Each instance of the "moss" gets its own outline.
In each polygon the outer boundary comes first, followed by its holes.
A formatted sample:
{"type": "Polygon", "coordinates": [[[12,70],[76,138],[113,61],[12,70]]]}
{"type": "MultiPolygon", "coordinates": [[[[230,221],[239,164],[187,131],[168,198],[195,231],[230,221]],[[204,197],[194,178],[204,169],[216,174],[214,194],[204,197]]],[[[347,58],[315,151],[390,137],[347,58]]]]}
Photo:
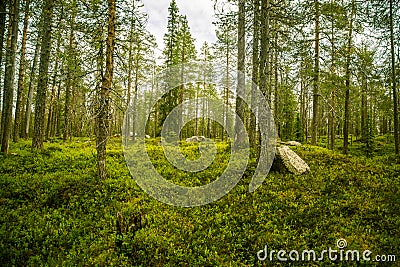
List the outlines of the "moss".
{"type": "MultiPolygon", "coordinates": [[[[271,173],[260,188],[253,193],[248,192],[248,181],[255,167],[255,162],[252,158],[243,180],[225,197],[209,205],[190,209],[165,205],[153,199],[139,188],[129,174],[122,152],[121,140],[111,139],[108,149],[108,180],[99,180],[96,176],[95,142],[80,139],[71,143],[56,142],[46,143],[44,153],[34,154],[30,153],[29,140],[11,145],[9,156],[0,156],[0,202],[1,206],[0,251],[0,265],[53,266],[91,265],[108,266],[249,266],[259,264],[256,253],[267,245],[272,249],[298,250],[309,249],[320,251],[329,247],[335,248],[337,239],[346,238],[350,249],[371,250],[375,254],[399,254],[400,214],[399,208],[400,166],[397,159],[381,138],[376,138],[376,146],[387,153],[376,153],[370,159],[356,152],[348,156],[324,148],[309,146],[293,148],[311,167],[310,173],[300,176],[275,172],[271,173]],[[118,211],[126,220],[124,230],[117,233],[118,211]],[[130,227],[140,217],[141,227],[130,227]]],[[[180,173],[166,161],[157,140],[148,140],[148,149],[154,163],[163,175],[169,175],[174,182],[192,186],[209,182],[223,171],[229,159],[229,144],[217,143],[218,156],[212,166],[200,175],[180,173]]],[[[197,158],[198,149],[196,145],[183,142],[180,149],[189,157],[197,158]]]]}

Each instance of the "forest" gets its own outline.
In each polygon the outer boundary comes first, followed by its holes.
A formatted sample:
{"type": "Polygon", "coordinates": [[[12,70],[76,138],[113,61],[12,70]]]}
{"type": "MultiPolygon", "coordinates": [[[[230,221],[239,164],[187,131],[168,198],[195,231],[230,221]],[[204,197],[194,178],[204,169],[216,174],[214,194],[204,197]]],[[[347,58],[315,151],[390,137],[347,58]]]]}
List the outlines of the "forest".
{"type": "Polygon", "coordinates": [[[185,14],[181,6],[188,5],[189,0],[158,0],[166,4],[166,25],[158,25],[163,33],[161,44],[158,32],[151,32],[149,24],[155,0],[1,0],[0,7],[0,261],[1,266],[351,266],[398,266],[400,242],[400,100],[398,95],[400,80],[400,4],[393,0],[203,0],[201,6],[213,9],[214,42],[198,39],[198,29],[191,29],[191,14],[185,14]],[[308,167],[301,175],[278,164],[280,148],[286,147],[308,167]],[[318,258],[320,252],[330,248],[360,251],[360,259],[318,258]],[[270,251],[314,250],[318,255],[288,257],[285,261],[267,254],[267,246],[270,251]],[[370,260],[361,255],[367,250],[371,252],[370,260]]]}

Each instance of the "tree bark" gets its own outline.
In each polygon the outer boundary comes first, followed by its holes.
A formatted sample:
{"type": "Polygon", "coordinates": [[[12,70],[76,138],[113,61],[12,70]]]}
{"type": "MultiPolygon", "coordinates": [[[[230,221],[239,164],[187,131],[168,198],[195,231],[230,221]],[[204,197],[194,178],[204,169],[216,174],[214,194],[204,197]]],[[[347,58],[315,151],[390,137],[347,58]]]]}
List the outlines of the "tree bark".
{"type": "MultiPolygon", "coordinates": [[[[225,69],[225,76],[226,74],[225,81],[225,99],[224,120],[225,126],[226,131],[228,131],[229,123],[229,106],[230,86],[230,79],[229,75],[230,71],[230,52],[229,33],[229,29],[226,21],[224,27],[225,31],[224,33],[226,46],[225,55],[226,62],[225,69]]],[[[224,141],[225,133],[224,129],[222,132],[222,141],[224,141]]],[[[198,135],[197,132],[196,135],[198,135]]]]}
{"type": "Polygon", "coordinates": [[[245,25],[245,0],[239,0],[238,28],[238,62],[237,85],[236,108],[236,113],[237,115],[235,123],[235,146],[240,147],[245,143],[245,139],[244,134],[240,129],[240,118],[243,122],[245,118],[244,102],[245,96],[245,25]]]}
{"type": "Polygon", "coordinates": [[[394,114],[394,130],[395,148],[395,152],[398,156],[400,152],[399,127],[399,121],[398,100],[396,84],[396,68],[395,61],[394,40],[393,18],[393,0],[390,0],[390,36],[391,56],[391,71],[392,89],[393,95],[394,111],[393,116],[394,114]]]}
{"type": "Polygon", "coordinates": [[[17,99],[15,113],[14,131],[13,136],[13,141],[18,142],[20,134],[21,115],[23,98],[23,84],[25,72],[25,56],[27,36],[29,22],[30,10],[30,0],[25,0],[25,12],[24,25],[22,43],[20,55],[21,55],[20,62],[19,73],[18,84],[17,95],[17,99]]]}
{"type": "Polygon", "coordinates": [[[61,90],[61,79],[58,80],[57,90],[57,94],[55,98],[55,100],[53,104],[53,109],[54,109],[52,113],[53,113],[51,124],[50,136],[52,137],[61,135],[60,134],[60,128],[61,108],[60,102],[61,90]]]}
{"type": "Polygon", "coordinates": [[[349,124],[350,116],[349,112],[350,112],[349,108],[350,96],[350,62],[351,58],[352,42],[353,20],[354,15],[355,11],[355,4],[354,0],[352,2],[352,7],[350,17],[349,32],[347,48],[346,59],[346,72],[345,77],[346,79],[345,84],[346,92],[345,90],[345,95],[344,126],[343,131],[344,139],[343,150],[343,154],[348,154],[348,147],[349,143],[348,139],[349,135],[349,124]]]}
{"type": "MultiPolygon", "coordinates": [[[[335,51],[334,20],[333,16],[333,12],[332,10],[331,17],[332,15],[331,28],[331,74],[332,80],[331,101],[331,110],[329,118],[329,134],[330,138],[329,142],[329,146],[331,150],[334,150],[335,142],[335,104],[336,90],[335,85],[336,87],[335,80],[335,51]]],[[[333,0],[331,0],[331,4],[333,7],[333,0]]]]}
{"type": "Polygon", "coordinates": [[[365,59],[362,59],[362,63],[361,64],[362,70],[360,74],[362,79],[361,84],[361,138],[362,142],[366,142],[367,140],[367,135],[368,131],[367,126],[368,128],[367,119],[368,108],[367,101],[367,95],[368,85],[367,76],[365,72],[366,66],[365,59]]]}
{"type": "Polygon", "coordinates": [[[106,168],[106,151],[107,141],[109,137],[109,115],[110,96],[112,84],[113,76],[113,63],[114,43],[115,35],[116,13],[116,0],[108,0],[108,34],[106,44],[106,69],[104,77],[102,77],[102,82],[99,99],[99,110],[97,120],[97,161],[97,169],[99,178],[104,179],[107,177],[106,168]]]}
{"type": "MultiPolygon", "coordinates": [[[[270,0],[261,0],[261,16],[260,20],[261,24],[260,37],[261,35],[260,48],[260,89],[266,99],[270,103],[269,84],[268,78],[269,76],[268,70],[269,62],[270,38],[270,0]]],[[[267,117],[272,115],[270,114],[264,114],[264,112],[258,112],[258,117],[259,121],[270,121],[270,118],[267,117]]],[[[265,132],[264,134],[261,133],[259,137],[259,144],[264,145],[268,137],[265,132]]],[[[263,151],[261,148],[261,152],[263,151]]]]}
{"type": "MultiPolygon", "coordinates": [[[[8,1],[2,1],[0,4],[0,66],[2,66],[3,52],[4,36],[6,28],[6,3],[7,5],[8,1]]],[[[2,132],[3,124],[4,123],[0,123],[0,142],[1,144],[2,136],[2,132]]],[[[0,88],[0,109],[2,106],[2,94],[3,96],[2,88],[0,88]]],[[[0,75],[1,77],[2,69],[2,68],[0,68],[0,75]]],[[[1,122],[1,118],[0,121],[1,122]]]]}
{"type": "Polygon", "coordinates": [[[65,95],[64,116],[64,125],[63,140],[66,142],[71,134],[72,127],[71,118],[71,97],[72,88],[73,84],[72,84],[74,68],[73,66],[75,63],[74,57],[75,53],[74,48],[74,38],[75,16],[76,15],[75,8],[75,0],[73,3],[73,9],[70,22],[70,28],[69,47],[67,64],[66,91],[65,95]]]}
{"type": "Polygon", "coordinates": [[[259,35],[260,27],[260,0],[254,0],[253,3],[254,14],[253,17],[253,40],[252,63],[252,80],[251,103],[251,109],[254,111],[250,113],[250,126],[249,133],[250,143],[253,148],[257,147],[256,143],[257,129],[256,113],[255,112],[258,105],[257,104],[256,92],[259,79],[259,41],[260,33],[259,35]]]}
{"type": "Polygon", "coordinates": [[[45,19],[43,25],[43,34],[41,44],[42,49],[41,50],[39,69],[39,77],[36,98],[35,110],[34,127],[34,134],[32,142],[32,150],[43,150],[43,144],[45,132],[45,123],[46,97],[48,82],[48,75],[49,61],[51,49],[52,25],[53,10],[54,4],[54,0],[46,0],[44,3],[43,14],[45,19]]]}
{"type": "Polygon", "coordinates": [[[51,129],[53,128],[53,124],[54,120],[53,121],[55,107],[54,109],[55,97],[57,82],[58,71],[59,61],[60,51],[61,37],[60,26],[63,15],[61,14],[59,18],[58,27],[58,36],[57,40],[56,57],[55,61],[56,60],[54,68],[54,73],[52,79],[50,102],[48,114],[47,126],[46,130],[46,134],[45,138],[47,139],[51,136],[51,129]]]}
{"type": "Polygon", "coordinates": [[[319,65],[320,49],[319,45],[320,39],[319,34],[320,36],[320,13],[319,0],[314,0],[315,8],[315,34],[314,69],[313,92],[313,103],[312,126],[312,142],[311,140],[312,145],[316,145],[318,137],[318,122],[319,116],[318,112],[319,106],[319,65]]]}
{"type": "Polygon", "coordinates": [[[132,110],[131,103],[132,80],[133,62],[133,41],[134,37],[135,19],[134,15],[135,7],[135,2],[133,1],[130,30],[129,45],[128,57],[128,61],[127,92],[127,107],[128,111],[126,115],[125,122],[125,136],[127,141],[130,136],[131,124],[131,114],[132,110]]]}
{"type": "Polygon", "coordinates": [[[23,137],[25,138],[29,138],[30,122],[32,110],[31,106],[32,106],[34,91],[33,84],[34,86],[36,70],[41,49],[42,23],[43,25],[43,13],[41,16],[40,22],[38,26],[38,30],[36,44],[33,61],[31,69],[30,76],[28,91],[28,95],[25,108],[25,116],[23,126],[24,130],[23,133],[23,137]]]}
{"type": "Polygon", "coordinates": [[[278,137],[281,136],[279,132],[279,131],[282,127],[281,126],[281,120],[278,109],[279,109],[279,101],[278,80],[278,66],[279,68],[278,59],[278,27],[277,22],[278,21],[274,20],[273,28],[274,28],[273,36],[275,48],[272,55],[274,63],[273,62],[274,72],[274,109],[273,107],[274,112],[274,116],[275,124],[277,125],[277,129],[278,137]]]}
{"type": "Polygon", "coordinates": [[[4,81],[4,91],[3,102],[2,123],[3,127],[2,129],[1,152],[7,154],[9,147],[9,141],[11,132],[12,120],[13,97],[14,93],[14,82],[15,68],[16,52],[18,36],[19,8],[19,0],[11,0],[10,5],[9,27],[9,31],[7,43],[6,62],[4,81]]]}
{"type": "Polygon", "coordinates": [[[138,77],[139,69],[139,55],[140,51],[138,49],[135,59],[135,79],[134,83],[133,108],[132,106],[133,111],[132,126],[133,135],[132,140],[134,141],[136,140],[137,122],[137,111],[138,93],[138,89],[139,75],[138,77]]]}

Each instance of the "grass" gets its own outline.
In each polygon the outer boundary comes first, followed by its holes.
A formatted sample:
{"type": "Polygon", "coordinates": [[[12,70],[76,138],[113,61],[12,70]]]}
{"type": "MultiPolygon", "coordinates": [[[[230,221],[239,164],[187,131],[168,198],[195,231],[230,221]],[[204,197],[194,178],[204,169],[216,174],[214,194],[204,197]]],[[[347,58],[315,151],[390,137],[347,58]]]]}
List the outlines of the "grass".
{"type": "MultiPolygon", "coordinates": [[[[87,139],[75,139],[69,144],[56,140],[46,143],[44,153],[30,153],[30,141],[25,141],[11,145],[9,156],[0,155],[0,266],[255,266],[287,266],[288,263],[261,261],[257,260],[257,252],[265,247],[276,250],[297,250],[312,249],[319,252],[330,247],[335,250],[338,238],[346,238],[350,250],[371,250],[374,256],[378,254],[394,254],[399,258],[400,238],[400,160],[393,155],[391,142],[384,138],[376,138],[374,156],[366,157],[360,152],[362,144],[354,143],[348,156],[319,147],[305,145],[294,149],[311,166],[311,172],[301,176],[271,172],[260,188],[253,193],[248,192],[249,181],[255,166],[254,161],[250,163],[245,176],[231,192],[221,199],[209,205],[193,208],[183,208],[166,205],[153,199],[140,189],[131,177],[122,153],[121,140],[112,138],[108,150],[108,163],[109,179],[101,180],[96,179],[96,164],[95,143],[87,139]]],[[[218,157],[212,168],[193,181],[194,176],[179,174],[165,160],[155,139],[148,143],[154,165],[174,182],[193,185],[204,184],[215,178],[210,176],[220,173],[220,168],[227,162],[228,148],[226,144],[218,144],[218,157]]],[[[198,151],[197,145],[184,143],[181,150],[190,158],[196,159],[198,151]]],[[[292,266],[328,266],[335,263],[325,262],[294,262],[292,266]]],[[[348,262],[335,262],[336,265],[349,266],[348,262]]]]}

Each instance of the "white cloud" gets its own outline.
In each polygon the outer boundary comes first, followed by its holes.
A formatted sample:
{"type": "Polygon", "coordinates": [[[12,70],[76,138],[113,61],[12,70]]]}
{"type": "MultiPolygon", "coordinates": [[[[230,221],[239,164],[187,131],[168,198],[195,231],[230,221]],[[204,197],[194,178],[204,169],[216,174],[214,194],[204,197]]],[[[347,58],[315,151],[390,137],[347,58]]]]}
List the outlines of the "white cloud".
{"type": "MultiPolygon", "coordinates": [[[[199,0],[195,1],[191,0],[176,0],[178,6],[181,14],[187,16],[188,22],[191,30],[192,36],[195,40],[196,48],[199,50],[202,45],[205,41],[212,43],[216,41],[215,28],[213,24],[214,19],[213,0],[199,0]]],[[[160,50],[162,50],[164,45],[163,42],[163,38],[167,28],[168,8],[170,4],[170,0],[144,0],[144,7],[149,17],[147,28],[156,38],[160,50]]]]}

